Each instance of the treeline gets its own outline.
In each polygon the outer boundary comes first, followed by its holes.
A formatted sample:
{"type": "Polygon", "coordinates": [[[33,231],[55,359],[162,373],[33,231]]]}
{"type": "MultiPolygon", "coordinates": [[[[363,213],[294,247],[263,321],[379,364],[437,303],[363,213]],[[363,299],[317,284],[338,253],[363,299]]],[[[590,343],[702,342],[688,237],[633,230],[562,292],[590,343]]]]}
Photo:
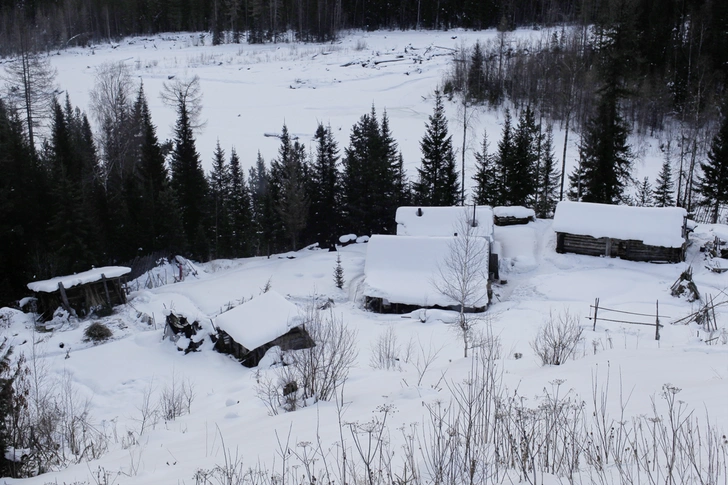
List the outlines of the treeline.
{"type": "Polygon", "coordinates": [[[701,164],[707,159],[724,115],[728,93],[728,37],[724,34],[728,21],[728,3],[717,1],[680,1],[612,0],[599,3],[592,25],[582,24],[545,29],[530,38],[513,39],[505,30],[492,40],[461,49],[443,83],[445,92],[466,105],[487,105],[497,109],[534,110],[539,121],[558,122],[567,135],[560,148],[562,173],[567,156],[568,143],[576,138],[579,149],[579,166],[569,177],[573,190],[561,180],[559,192],[570,191],[574,198],[611,203],[632,203],[649,193],[650,181],[632,179],[632,169],[637,151],[626,144],[630,134],[654,136],[660,140],[665,163],[661,177],[671,175],[676,192],[672,202],[707,219],[716,219],[715,200],[703,197],[701,164]]]}
{"type": "MultiPolygon", "coordinates": [[[[447,29],[457,27],[479,29],[495,27],[507,30],[520,26],[561,24],[574,22],[593,23],[613,1],[605,0],[281,0],[28,0],[24,1],[0,0],[0,56],[27,50],[45,50],[117,40],[125,36],[184,31],[211,32],[215,44],[223,42],[262,42],[289,39],[291,34],[301,41],[330,41],[343,29],[354,28],[372,30],[384,28],[399,29],[447,29]]],[[[646,23],[661,22],[663,13],[676,10],[688,11],[695,6],[720,4],[720,0],[697,0],[687,1],[633,0],[642,14],[638,19],[646,23]]]]}

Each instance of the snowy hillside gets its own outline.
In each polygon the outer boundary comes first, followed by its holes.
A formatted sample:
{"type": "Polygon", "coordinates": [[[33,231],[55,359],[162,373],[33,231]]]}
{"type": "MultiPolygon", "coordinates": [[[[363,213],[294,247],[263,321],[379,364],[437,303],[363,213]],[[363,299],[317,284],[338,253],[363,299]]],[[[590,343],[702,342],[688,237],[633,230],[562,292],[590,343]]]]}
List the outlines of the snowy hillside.
{"type": "MultiPolygon", "coordinates": [[[[152,37],[127,39],[118,44],[63,50],[51,56],[52,65],[58,70],[58,85],[70,95],[72,103],[87,111],[97,69],[105,63],[125,62],[143,84],[160,139],[171,138],[175,115],[172,109],[163,105],[159,96],[163,83],[173,79],[187,79],[198,74],[204,95],[202,117],[207,123],[202,132],[197,135],[197,145],[206,171],[211,168],[212,156],[217,140],[228,153],[234,145],[244,167],[254,165],[258,150],[267,162],[277,155],[279,140],[275,137],[285,122],[291,134],[310,145],[318,122],[330,124],[341,149],[347,146],[352,125],[374,105],[380,114],[386,109],[393,135],[400,147],[409,176],[413,179],[421,157],[419,143],[434,104],[433,92],[442,82],[444,74],[452,69],[452,56],[457,49],[497,38],[497,31],[447,31],[351,32],[332,44],[312,44],[290,43],[257,45],[239,44],[212,46],[210,37],[198,33],[157,35],[152,37]]],[[[482,107],[469,112],[466,157],[466,183],[471,184],[475,163],[473,155],[481,146],[483,131],[487,130],[491,151],[495,151],[502,127],[502,113],[482,107]]],[[[658,140],[634,141],[632,145],[639,157],[633,175],[637,181],[648,175],[653,180],[660,169],[661,157],[658,140]]],[[[448,102],[445,106],[457,150],[462,148],[462,117],[456,102],[448,102]]],[[[507,34],[506,41],[512,46],[525,37],[549,38],[552,32],[546,30],[520,30],[507,34]]],[[[566,173],[570,172],[577,158],[578,137],[571,133],[566,173]]],[[[564,134],[558,124],[553,128],[556,153],[561,155],[564,134]]]]}
{"type": "MultiPolygon", "coordinates": [[[[277,257],[212,262],[198,266],[198,276],[188,275],[183,282],[132,292],[129,303],[102,320],[113,330],[112,340],[96,345],[83,340],[83,331],[90,322],[57,318],[52,333],[32,333],[29,317],[4,309],[5,332],[20,354],[34,355],[48,382],[58,382],[55,392],[72,394],[77,403],[89,399],[89,422],[106,437],[108,450],[95,460],[78,459],[79,463],[27,480],[5,479],[4,483],[103,483],[148,484],[171,483],[220,483],[211,470],[229,464],[270,469],[270,473],[303,477],[306,463],[321,473],[325,465],[337,471],[342,442],[356,470],[363,470],[356,446],[381,430],[392,469],[399,473],[410,455],[424,483],[431,483],[433,465],[428,462],[435,413],[448,425],[446,409],[457,409],[454,394],[479,366],[477,357],[464,358],[461,340],[453,325],[455,313],[431,310],[405,315],[383,315],[363,311],[361,291],[367,244],[354,244],[339,249],[346,282],[340,291],[333,282],[337,253],[306,249],[277,257]],[[267,285],[304,311],[308,301],[330,302],[332,311],[355,336],[357,355],[343,390],[343,407],[338,408],[334,400],[275,415],[259,396],[260,383],[275,375],[271,355],[256,369],[247,369],[230,357],[215,352],[207,339],[199,351],[185,354],[163,337],[163,321],[170,311],[199,320],[205,329],[216,315],[261,293],[267,285]],[[189,396],[189,412],[169,421],[151,415],[163,395],[175,388],[189,396]],[[398,360],[384,370],[378,349],[386,335],[398,360]]],[[[511,408],[512,417],[526,409],[548,409],[548,402],[565,404],[564,413],[582,409],[588,422],[594,413],[617,421],[638,422],[641,416],[667,416],[667,401],[660,396],[665,383],[677,388],[681,418],[709,420],[722,434],[728,425],[728,332],[728,306],[715,308],[719,330],[709,333],[699,324],[670,324],[696,311],[700,304],[670,296],[670,286],[689,265],[694,266],[694,279],[702,295],[725,301],[726,275],[709,272],[699,247],[722,229],[698,226],[685,263],[660,265],[555,253],[555,235],[547,219],[524,226],[496,227],[495,237],[502,247],[501,283],[495,286],[494,302],[476,328],[501,346],[491,362],[503,386],[503,396],[518,396],[519,405],[511,408]],[[567,311],[584,331],[573,358],[559,366],[542,366],[530,344],[550,315],[563,316],[567,311]],[[600,320],[593,332],[589,308],[598,297],[602,308],[652,315],[659,300],[661,341],[654,340],[654,326],[636,326],[600,320]]],[[[557,484],[560,480],[540,471],[536,483],[557,484]]],[[[602,319],[640,319],[599,310],[602,319]]],[[[518,480],[517,467],[493,482],[518,480]]],[[[584,473],[575,482],[589,483],[590,467],[581,462],[584,473]]],[[[714,450],[725,461],[725,443],[714,450]]],[[[727,483],[724,470],[716,483],[727,483]]],[[[617,478],[615,466],[606,467],[617,478]]]]}

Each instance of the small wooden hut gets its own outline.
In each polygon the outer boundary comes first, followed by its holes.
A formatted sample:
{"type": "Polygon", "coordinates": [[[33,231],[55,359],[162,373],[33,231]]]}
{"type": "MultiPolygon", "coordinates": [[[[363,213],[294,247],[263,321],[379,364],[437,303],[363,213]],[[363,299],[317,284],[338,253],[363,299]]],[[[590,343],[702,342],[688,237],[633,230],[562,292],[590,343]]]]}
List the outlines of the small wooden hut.
{"type": "Polygon", "coordinates": [[[298,308],[275,291],[269,291],[218,316],[215,320],[215,326],[218,332],[215,348],[219,352],[232,355],[247,367],[255,367],[270,348],[278,346],[283,350],[295,350],[309,348],[315,345],[301,321],[298,308]]]}
{"type": "Polygon", "coordinates": [[[129,267],[110,266],[106,267],[95,268],[88,271],[72,275],[56,277],[52,279],[28,283],[27,287],[34,292],[37,302],[37,308],[42,320],[50,319],[57,308],[62,307],[71,314],[81,318],[102,310],[109,312],[114,305],[126,304],[125,277],[131,270],[129,267]]]}
{"type": "Polygon", "coordinates": [[[494,224],[497,226],[522,225],[535,221],[535,210],[520,206],[499,206],[493,208],[494,220],[494,224]]]}
{"type": "Polygon", "coordinates": [[[557,235],[556,252],[561,253],[572,253],[595,256],[618,257],[623,259],[635,261],[676,263],[684,260],[688,242],[687,213],[684,208],[666,208],[622,206],[581,202],[562,201],[557,205],[553,224],[553,228],[557,235]]]}
{"type": "MultiPolygon", "coordinates": [[[[440,237],[373,235],[368,244],[364,273],[365,275],[364,294],[367,309],[380,313],[408,313],[420,308],[459,309],[459,303],[438,291],[437,286],[442,277],[440,271],[451,251],[451,245],[457,236],[440,237]]],[[[488,281],[483,281],[483,287],[477,292],[477,299],[470,308],[465,309],[469,312],[482,312],[488,307],[490,295],[490,287],[488,281]]],[[[478,252],[485,256],[482,266],[484,274],[488,274],[489,262],[488,257],[489,243],[486,238],[475,238],[478,252]]]]}

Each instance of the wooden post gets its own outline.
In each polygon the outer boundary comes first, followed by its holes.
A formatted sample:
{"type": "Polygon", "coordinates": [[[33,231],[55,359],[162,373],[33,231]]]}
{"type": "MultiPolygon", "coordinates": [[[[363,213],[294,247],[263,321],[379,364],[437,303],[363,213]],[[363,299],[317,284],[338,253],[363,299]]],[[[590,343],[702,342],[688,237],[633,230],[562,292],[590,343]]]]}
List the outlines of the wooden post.
{"type": "Polygon", "coordinates": [[[72,314],[73,313],[70,307],[70,306],[65,289],[61,281],[58,284],[58,288],[60,293],[63,306],[65,310],[72,314]]]}
{"type": "Polygon", "coordinates": [[[597,315],[599,304],[599,298],[596,298],[595,301],[594,312],[593,331],[596,331],[597,315]]]}
{"type": "Polygon", "coordinates": [[[110,308],[112,307],[110,296],[107,284],[107,280],[104,274],[101,275],[101,276],[105,292],[107,306],[110,308]]]}
{"type": "Polygon", "coordinates": [[[658,341],[660,340],[660,334],[659,330],[660,326],[659,319],[659,300],[656,300],[656,313],[655,334],[655,340],[658,341]]]}

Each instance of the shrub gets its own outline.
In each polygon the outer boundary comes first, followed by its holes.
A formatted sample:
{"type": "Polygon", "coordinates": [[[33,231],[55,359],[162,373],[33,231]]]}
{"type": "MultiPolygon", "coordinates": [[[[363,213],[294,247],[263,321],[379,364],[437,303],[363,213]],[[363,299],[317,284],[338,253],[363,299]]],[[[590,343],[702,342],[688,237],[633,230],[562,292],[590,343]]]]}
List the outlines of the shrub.
{"type": "Polygon", "coordinates": [[[531,346],[541,361],[542,365],[561,365],[573,356],[579,343],[582,339],[582,335],[583,329],[579,326],[577,317],[572,315],[567,310],[554,317],[553,313],[549,313],[548,319],[543,327],[542,326],[531,346]]]}
{"type": "Polygon", "coordinates": [[[100,342],[109,339],[113,334],[111,330],[107,326],[100,322],[93,322],[88,326],[84,332],[86,339],[95,342],[100,342]]]}

